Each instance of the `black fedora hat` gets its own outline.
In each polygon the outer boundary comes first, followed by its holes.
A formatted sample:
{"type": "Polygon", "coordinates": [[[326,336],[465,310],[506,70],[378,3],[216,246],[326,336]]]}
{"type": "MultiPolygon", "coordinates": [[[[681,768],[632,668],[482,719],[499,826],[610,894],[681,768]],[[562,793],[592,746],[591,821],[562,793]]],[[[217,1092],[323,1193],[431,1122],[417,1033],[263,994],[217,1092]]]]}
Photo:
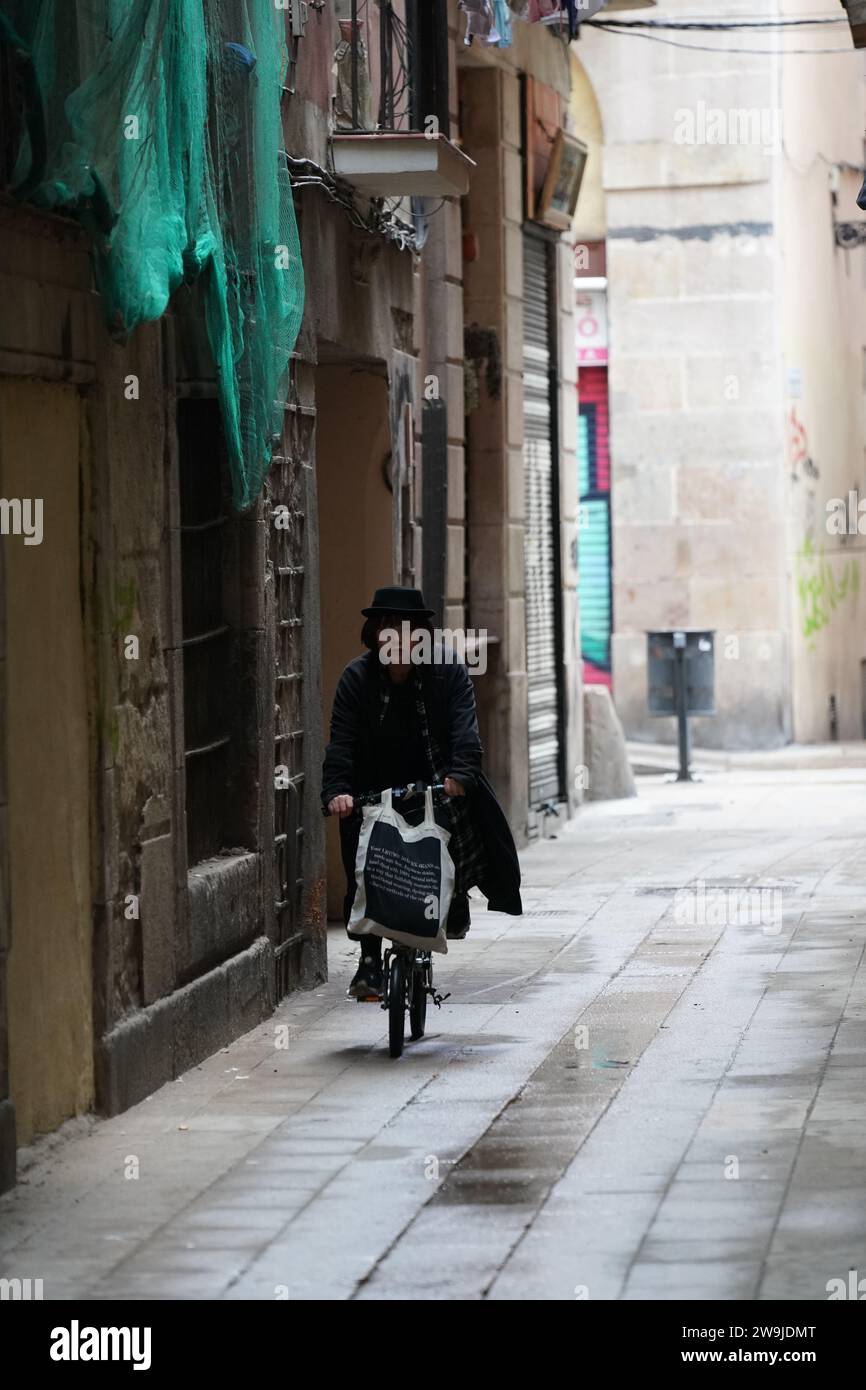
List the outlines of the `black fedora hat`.
{"type": "Polygon", "coordinates": [[[371,606],[361,610],[364,617],[370,617],[382,614],[404,614],[421,618],[434,616],[433,611],[425,606],[422,591],[416,588],[396,586],[379,587],[375,592],[371,606]]]}

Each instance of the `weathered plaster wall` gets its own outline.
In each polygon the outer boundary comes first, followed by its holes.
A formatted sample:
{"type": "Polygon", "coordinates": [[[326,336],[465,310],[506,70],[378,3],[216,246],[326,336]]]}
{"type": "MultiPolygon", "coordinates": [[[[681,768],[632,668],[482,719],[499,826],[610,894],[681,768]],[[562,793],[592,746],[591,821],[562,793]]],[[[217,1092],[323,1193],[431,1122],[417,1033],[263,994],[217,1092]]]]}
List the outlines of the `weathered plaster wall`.
{"type": "MultiPolygon", "coordinates": [[[[375,588],[392,583],[392,495],[384,478],[384,467],[391,448],[388,391],[383,368],[321,364],[316,371],[317,432],[316,455],[319,501],[319,577],[322,612],[322,737],[327,742],[334,691],[345,664],[363,651],[359,637],[364,620],[359,611],[370,603],[375,588]]],[[[328,918],[340,921],[346,885],[340,857],[338,822],[330,817],[326,825],[328,877],[328,918]]]]}
{"type": "MultiPolygon", "coordinates": [[[[447,486],[444,626],[463,627],[467,625],[465,584],[466,526],[465,468],[465,414],[463,352],[464,312],[461,199],[447,198],[436,208],[429,220],[428,231],[420,268],[423,311],[422,356],[424,379],[435,378],[436,389],[446,408],[447,454],[447,486]]],[[[455,0],[449,4],[449,77],[450,139],[460,142],[459,87],[456,60],[460,21],[455,0]]]]}
{"type": "MultiPolygon", "coordinates": [[[[175,362],[169,325],[145,325],[122,347],[109,341],[91,285],[86,238],[72,223],[9,204],[0,205],[3,273],[0,277],[0,374],[6,382],[50,382],[40,390],[79,390],[90,463],[81,485],[67,449],[63,464],[75,472],[74,542],[80,578],[69,576],[64,592],[83,619],[86,719],[66,685],[75,672],[62,646],[42,675],[52,699],[39,732],[49,753],[55,736],[73,751],[83,718],[88,762],[83,814],[66,815],[61,784],[52,813],[26,788],[27,797],[40,809],[42,844],[62,849],[63,839],[52,818],[84,835],[86,948],[92,955],[92,986],[76,991],[93,1011],[93,1041],[86,1069],[78,1057],[70,1027],[65,1048],[12,1047],[11,1090],[21,1095],[35,1056],[44,1069],[58,1055],[83,1078],[73,1108],[122,1109],[268,1014],[273,996],[273,955],[267,929],[268,873],[255,872],[244,893],[244,913],[236,914],[228,891],[196,938],[196,913],[190,914],[181,803],[176,792],[183,743],[178,651],[172,634],[179,596],[170,542],[178,520],[172,509],[170,451],[175,362]],[[233,956],[214,968],[213,932],[220,921],[246,935],[233,956]],[[130,634],[139,638],[139,659],[126,661],[123,640],[130,634]]],[[[54,907],[37,907],[43,934],[57,921],[67,951],[79,938],[76,916],[56,893],[60,877],[34,831],[18,860],[25,870],[37,854],[54,907]]],[[[35,646],[32,625],[12,629],[6,667],[27,674],[26,652],[35,646]]],[[[36,965],[24,983],[17,974],[7,989],[10,1011],[31,1008],[36,965]]],[[[23,1107],[18,1138],[59,1122],[57,1107],[35,1113],[23,1107]]],[[[29,551],[46,583],[54,561],[47,542],[29,551]]],[[[19,776],[12,788],[10,815],[13,820],[26,806],[19,776]]],[[[259,546],[256,587],[259,606],[263,602],[264,548],[259,546]]],[[[20,882],[10,915],[12,937],[23,900],[20,882]]],[[[55,953],[71,985],[77,977],[61,949],[55,953]]],[[[273,858],[272,841],[264,843],[263,871],[273,858]]],[[[32,601],[16,607],[19,617],[32,611],[32,601]]],[[[40,459],[47,447],[37,441],[32,458],[40,459]]],[[[67,888],[81,887],[70,867],[67,888]]],[[[22,444],[29,434],[19,426],[14,437],[22,444]]],[[[272,784],[272,754],[263,786],[272,784]]]]}
{"type": "Polygon", "coordinates": [[[502,356],[502,390],[498,400],[482,389],[477,407],[469,417],[469,573],[471,626],[486,629],[495,642],[489,649],[487,674],[475,681],[488,769],[516,834],[525,842],[527,831],[528,775],[527,706],[523,557],[522,358],[522,271],[519,88],[516,76],[496,66],[467,69],[460,75],[464,139],[477,164],[464,205],[464,223],[478,238],[479,258],[464,267],[465,321],[497,332],[502,356]]]}
{"type": "MultiPolygon", "coordinates": [[[[524,841],[536,826],[528,811],[528,718],[525,629],[523,409],[523,185],[520,72],[528,73],[559,92],[567,109],[570,86],[568,49],[540,27],[516,24],[513,49],[468,50],[461,58],[462,133],[465,147],[478,164],[464,206],[464,226],[478,235],[479,257],[464,267],[464,314],[466,323],[495,328],[500,338],[503,369],[502,397],[494,401],[482,390],[479,404],[469,417],[470,621],[473,627],[486,627],[494,637],[487,674],[476,682],[489,769],[518,838],[524,841]]],[[[576,369],[573,318],[573,256],[570,236],[557,246],[555,302],[557,319],[559,441],[566,792],[572,805],[581,795],[574,774],[582,760],[582,697],[574,538],[578,506],[576,463],[576,369]]]]}

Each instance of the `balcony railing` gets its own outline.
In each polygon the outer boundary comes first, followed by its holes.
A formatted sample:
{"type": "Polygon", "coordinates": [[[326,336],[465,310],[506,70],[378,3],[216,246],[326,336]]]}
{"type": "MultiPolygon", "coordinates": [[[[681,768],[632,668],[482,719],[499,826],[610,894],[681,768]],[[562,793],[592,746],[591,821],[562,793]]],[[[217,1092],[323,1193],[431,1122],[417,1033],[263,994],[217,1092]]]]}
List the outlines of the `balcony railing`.
{"type": "Polygon", "coordinates": [[[336,57],[337,80],[333,150],[335,171],[373,196],[392,197],[459,194],[466,192],[472,163],[449,139],[447,0],[335,0],[341,38],[336,57]]]}
{"type": "Polygon", "coordinates": [[[447,8],[435,0],[336,0],[342,42],[338,51],[337,127],[357,132],[422,130],[424,117],[433,113],[440,123],[447,120],[447,8]],[[419,102],[424,87],[436,87],[433,112],[420,111],[419,102]],[[437,23],[442,26],[438,46],[435,41],[437,23]],[[421,15],[422,5],[430,15],[421,15]]]}

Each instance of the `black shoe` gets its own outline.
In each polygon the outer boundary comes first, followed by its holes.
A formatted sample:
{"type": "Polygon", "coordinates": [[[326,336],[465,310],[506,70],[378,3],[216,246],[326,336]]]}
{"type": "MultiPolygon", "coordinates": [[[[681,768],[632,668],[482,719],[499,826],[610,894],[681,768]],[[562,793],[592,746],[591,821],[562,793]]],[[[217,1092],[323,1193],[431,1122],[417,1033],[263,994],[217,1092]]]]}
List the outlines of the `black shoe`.
{"type": "Polygon", "coordinates": [[[381,956],[362,956],[361,961],[348,989],[348,997],[358,1000],[380,1000],[382,995],[382,969],[381,956]]]}
{"type": "Polygon", "coordinates": [[[464,939],[470,928],[470,913],[468,895],[464,893],[453,896],[446,926],[446,940],[459,940],[464,939]]]}

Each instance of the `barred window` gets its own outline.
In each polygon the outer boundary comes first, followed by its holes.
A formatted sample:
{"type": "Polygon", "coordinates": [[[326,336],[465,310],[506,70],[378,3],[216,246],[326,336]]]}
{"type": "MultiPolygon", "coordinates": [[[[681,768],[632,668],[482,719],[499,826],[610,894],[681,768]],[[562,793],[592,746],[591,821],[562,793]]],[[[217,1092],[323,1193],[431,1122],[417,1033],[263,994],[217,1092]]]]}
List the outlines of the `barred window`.
{"type": "Polygon", "coordinates": [[[229,472],[218,402],[209,398],[178,401],[178,441],[180,501],[185,791],[188,861],[192,865],[222,852],[254,848],[254,822],[250,800],[252,775],[249,741],[244,739],[244,635],[241,629],[241,545],[244,520],[231,509],[229,472]]]}

